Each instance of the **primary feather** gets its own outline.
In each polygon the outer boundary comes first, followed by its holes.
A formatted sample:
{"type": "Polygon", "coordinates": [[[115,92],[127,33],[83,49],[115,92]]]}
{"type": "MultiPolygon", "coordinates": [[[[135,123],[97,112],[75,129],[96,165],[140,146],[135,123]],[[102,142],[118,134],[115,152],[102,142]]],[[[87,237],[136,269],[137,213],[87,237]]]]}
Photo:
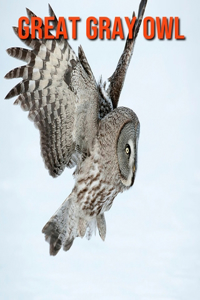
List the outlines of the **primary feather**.
{"type": "MultiPolygon", "coordinates": [[[[30,34],[27,40],[23,40],[25,44],[32,48],[32,51],[19,48],[11,48],[7,50],[9,55],[26,61],[27,65],[15,69],[6,74],[5,78],[16,78],[21,77],[24,79],[18,84],[7,94],[6,99],[19,95],[14,104],[20,104],[23,109],[29,111],[29,117],[40,130],[42,156],[43,156],[46,166],[53,177],[61,174],[65,167],[72,167],[78,163],[84,156],[79,153],[87,153],[91,145],[93,139],[96,133],[97,115],[99,97],[95,80],[82,48],[79,48],[79,59],[76,55],[65,39],[58,42],[55,40],[42,40],[34,39],[33,41],[30,34]],[[90,135],[85,132],[80,132],[79,128],[83,128],[92,121],[94,130],[90,131],[90,135]],[[87,114],[88,108],[91,113],[87,114]]],[[[29,17],[36,16],[29,10],[27,10],[29,17]]],[[[18,28],[14,27],[14,31],[18,36],[18,28]]]]}

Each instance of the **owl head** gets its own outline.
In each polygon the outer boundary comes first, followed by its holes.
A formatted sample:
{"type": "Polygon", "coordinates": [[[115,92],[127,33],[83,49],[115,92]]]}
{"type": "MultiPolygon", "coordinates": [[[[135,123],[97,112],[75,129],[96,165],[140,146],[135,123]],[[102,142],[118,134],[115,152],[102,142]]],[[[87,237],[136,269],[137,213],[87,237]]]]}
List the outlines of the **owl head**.
{"type": "Polygon", "coordinates": [[[118,177],[120,183],[124,190],[132,186],[134,182],[136,174],[137,168],[137,154],[139,134],[140,128],[140,124],[137,116],[130,108],[120,107],[115,109],[110,113],[103,119],[101,120],[100,124],[99,139],[101,146],[102,151],[101,151],[103,158],[102,158],[104,166],[107,172],[106,176],[107,176],[111,179],[118,177]]]}
{"type": "Polygon", "coordinates": [[[118,140],[117,143],[117,151],[118,165],[122,183],[127,187],[129,187],[133,185],[135,178],[137,167],[137,152],[139,133],[139,120],[136,125],[133,121],[128,121],[128,122],[124,124],[119,134],[118,140]]]}

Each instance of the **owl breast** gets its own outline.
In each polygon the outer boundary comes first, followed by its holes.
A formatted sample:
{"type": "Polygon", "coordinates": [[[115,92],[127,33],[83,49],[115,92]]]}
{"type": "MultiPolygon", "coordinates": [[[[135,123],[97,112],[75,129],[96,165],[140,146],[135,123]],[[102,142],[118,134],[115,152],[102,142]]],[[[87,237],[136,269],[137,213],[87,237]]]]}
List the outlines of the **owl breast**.
{"type": "MultiPolygon", "coordinates": [[[[89,216],[94,216],[102,213],[110,209],[112,205],[114,199],[118,193],[122,191],[121,185],[118,178],[113,173],[112,181],[103,164],[99,149],[96,148],[99,146],[96,146],[94,151],[90,157],[86,158],[76,176],[76,182],[74,190],[77,196],[77,201],[79,204],[79,206],[84,213],[89,216]]],[[[112,172],[110,175],[112,176],[112,172]]]]}

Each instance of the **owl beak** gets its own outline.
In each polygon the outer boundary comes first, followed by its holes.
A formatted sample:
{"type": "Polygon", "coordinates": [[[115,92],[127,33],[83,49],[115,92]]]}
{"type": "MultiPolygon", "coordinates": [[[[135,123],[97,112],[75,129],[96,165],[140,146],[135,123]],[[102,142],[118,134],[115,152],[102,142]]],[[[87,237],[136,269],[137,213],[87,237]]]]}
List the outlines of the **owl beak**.
{"type": "Polygon", "coordinates": [[[133,173],[132,178],[131,187],[134,183],[135,179],[136,168],[134,163],[133,169],[133,173]]]}

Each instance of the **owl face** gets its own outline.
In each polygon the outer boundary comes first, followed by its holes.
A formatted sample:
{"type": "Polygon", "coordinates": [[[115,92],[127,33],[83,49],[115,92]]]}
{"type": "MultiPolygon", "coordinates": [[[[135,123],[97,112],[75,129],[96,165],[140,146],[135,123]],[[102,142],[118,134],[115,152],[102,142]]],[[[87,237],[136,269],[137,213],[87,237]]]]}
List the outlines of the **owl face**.
{"type": "Polygon", "coordinates": [[[122,128],[120,132],[118,140],[117,147],[118,164],[122,182],[127,188],[133,185],[136,173],[137,167],[137,150],[139,134],[139,121],[136,126],[133,122],[127,122],[122,128]]]}

